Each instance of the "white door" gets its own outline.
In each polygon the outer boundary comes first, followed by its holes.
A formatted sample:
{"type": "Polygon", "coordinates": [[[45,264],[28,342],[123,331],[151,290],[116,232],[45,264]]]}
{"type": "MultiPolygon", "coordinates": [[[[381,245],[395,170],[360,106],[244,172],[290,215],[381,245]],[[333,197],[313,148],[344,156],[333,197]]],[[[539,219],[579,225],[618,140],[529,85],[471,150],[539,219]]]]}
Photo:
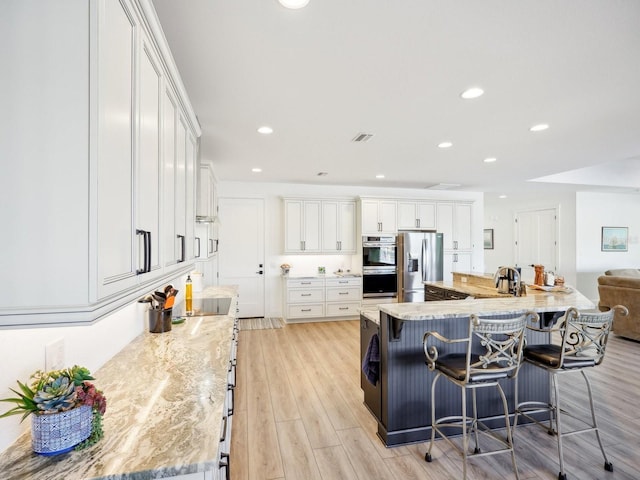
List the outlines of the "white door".
{"type": "Polygon", "coordinates": [[[264,317],[264,205],[264,201],[260,199],[232,198],[219,198],[219,215],[220,219],[219,234],[219,285],[237,285],[239,294],[238,316],[242,318],[255,317],[264,317]]]}
{"type": "Polygon", "coordinates": [[[557,212],[555,208],[516,212],[515,223],[515,238],[516,242],[515,249],[515,257],[516,265],[522,269],[522,277],[527,281],[534,281],[534,271],[531,265],[543,265],[546,271],[556,271],[558,255],[557,248],[557,212]]]}

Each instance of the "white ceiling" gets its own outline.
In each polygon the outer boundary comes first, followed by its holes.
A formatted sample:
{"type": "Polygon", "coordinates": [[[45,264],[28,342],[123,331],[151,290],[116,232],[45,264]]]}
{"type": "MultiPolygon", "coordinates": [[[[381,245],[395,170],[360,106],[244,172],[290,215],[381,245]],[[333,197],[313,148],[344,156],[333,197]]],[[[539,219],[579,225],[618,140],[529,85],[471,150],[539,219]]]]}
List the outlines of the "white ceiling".
{"type": "Polygon", "coordinates": [[[457,190],[507,193],[522,190],[572,189],[639,190],[640,180],[640,0],[311,0],[304,10],[287,10],[273,0],[152,0],[204,133],[201,140],[201,160],[212,163],[218,180],[253,181],[422,188],[439,183],[460,184],[457,190]],[[461,100],[460,93],[469,86],[481,86],[486,93],[476,100],[461,100]],[[375,135],[367,143],[351,142],[360,131],[375,135]],[[549,130],[532,134],[528,129],[536,123],[549,123],[549,130]],[[255,130],[262,125],[270,125],[275,133],[266,137],[255,130]],[[445,151],[436,146],[446,139],[455,144],[445,151]],[[495,164],[483,163],[485,157],[497,157],[495,164]],[[253,167],[263,168],[262,174],[251,173],[253,167]],[[545,176],[544,183],[528,181],[545,176]]]}

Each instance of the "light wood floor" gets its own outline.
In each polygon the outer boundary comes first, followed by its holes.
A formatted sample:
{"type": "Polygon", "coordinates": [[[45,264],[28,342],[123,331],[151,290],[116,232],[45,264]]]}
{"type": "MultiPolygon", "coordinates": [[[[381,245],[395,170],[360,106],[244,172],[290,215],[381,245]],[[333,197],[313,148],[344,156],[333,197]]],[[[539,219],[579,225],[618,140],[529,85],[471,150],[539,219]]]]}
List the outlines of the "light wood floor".
{"type": "MultiPolygon", "coordinates": [[[[340,321],[334,322],[286,325],[280,329],[240,331],[239,340],[235,413],[233,420],[231,463],[232,480],[284,479],[289,480],[333,479],[340,480],[367,480],[418,479],[437,480],[462,478],[461,459],[444,441],[435,442],[433,463],[424,462],[427,443],[391,448],[386,448],[376,436],[376,422],[363,404],[363,396],[360,386],[359,321],[340,321]]],[[[593,434],[570,437],[565,442],[565,466],[569,480],[640,480],[640,344],[611,335],[605,363],[590,370],[599,421],[607,454],[614,467],[614,473],[604,472],[602,457],[593,434]]],[[[517,429],[516,446],[520,479],[556,479],[559,471],[555,438],[532,426],[517,429]]],[[[514,478],[508,454],[470,460],[469,480],[485,480],[514,478]]],[[[569,405],[585,404],[581,375],[565,375],[562,395],[569,405]]]]}

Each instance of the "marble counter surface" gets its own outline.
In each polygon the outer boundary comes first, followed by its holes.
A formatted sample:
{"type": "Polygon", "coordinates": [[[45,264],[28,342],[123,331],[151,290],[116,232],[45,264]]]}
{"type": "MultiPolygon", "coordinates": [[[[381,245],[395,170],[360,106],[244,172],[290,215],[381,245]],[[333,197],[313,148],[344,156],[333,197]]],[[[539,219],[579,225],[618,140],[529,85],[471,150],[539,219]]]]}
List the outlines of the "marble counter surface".
{"type": "Polygon", "coordinates": [[[589,309],[594,308],[594,304],[574,288],[570,293],[538,292],[521,297],[509,296],[505,297],[457,300],[435,301],[415,303],[379,304],[380,311],[402,320],[421,320],[466,317],[473,313],[480,315],[494,315],[502,313],[521,313],[528,310],[533,310],[539,313],[561,311],[573,306],[579,309],[589,309]]]}
{"type": "MultiPolygon", "coordinates": [[[[134,480],[153,479],[206,471],[214,467],[219,444],[223,405],[226,393],[227,376],[236,307],[236,302],[231,302],[231,315],[189,317],[184,323],[173,325],[170,332],[154,334],[145,331],[94,373],[96,386],[103,390],[108,402],[103,422],[105,437],[95,445],[84,450],[51,457],[38,456],[31,451],[29,431],[0,455],[0,477],[4,480],[82,480],[89,479],[134,480]]],[[[237,297],[236,287],[209,287],[197,296],[237,297]]]]}

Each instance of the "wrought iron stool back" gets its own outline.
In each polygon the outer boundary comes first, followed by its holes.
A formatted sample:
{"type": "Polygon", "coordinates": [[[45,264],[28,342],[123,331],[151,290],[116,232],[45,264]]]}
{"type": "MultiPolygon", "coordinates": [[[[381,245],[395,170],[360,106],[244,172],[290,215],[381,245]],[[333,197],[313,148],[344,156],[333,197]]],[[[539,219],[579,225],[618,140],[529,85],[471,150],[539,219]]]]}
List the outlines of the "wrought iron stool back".
{"type": "Polygon", "coordinates": [[[569,308],[554,327],[540,328],[528,324],[528,329],[560,336],[560,343],[555,343],[526,346],[523,353],[525,361],[549,372],[554,394],[554,398],[548,403],[533,401],[519,402],[516,388],[516,413],[514,423],[515,429],[519,414],[548,430],[549,434],[557,435],[560,471],[558,475],[559,480],[566,480],[564,465],[562,440],[565,436],[591,432],[595,432],[605,462],[604,467],[606,471],[613,471],[613,467],[607,458],[600,437],[595,415],[591,385],[584,369],[602,364],[616,308],[624,315],[629,314],[626,307],[618,305],[607,311],[587,310],[580,311],[573,307],[569,308]],[[558,374],[579,371],[584,378],[587,388],[591,413],[591,424],[571,412],[561,408],[558,374]],[[562,432],[561,413],[582,421],[588,427],[568,432],[562,432]],[[550,423],[546,427],[535,414],[548,413],[550,423]]]}

